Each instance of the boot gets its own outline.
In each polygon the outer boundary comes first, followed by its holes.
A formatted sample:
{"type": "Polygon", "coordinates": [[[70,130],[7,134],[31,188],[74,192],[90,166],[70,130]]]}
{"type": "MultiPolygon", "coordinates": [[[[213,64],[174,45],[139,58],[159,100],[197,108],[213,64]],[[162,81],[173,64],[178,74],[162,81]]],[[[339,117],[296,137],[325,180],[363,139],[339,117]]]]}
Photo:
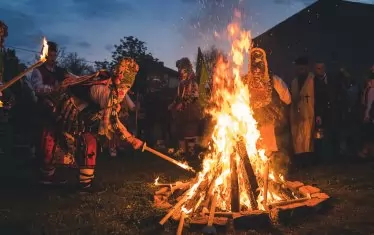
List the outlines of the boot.
{"type": "Polygon", "coordinates": [[[101,194],[105,192],[106,192],[106,188],[105,188],[98,184],[91,181],[88,182],[82,183],[79,183],[78,191],[80,195],[97,194],[101,194]]]}
{"type": "Polygon", "coordinates": [[[79,171],[79,186],[78,188],[79,194],[91,194],[96,193],[100,194],[106,191],[106,189],[97,184],[93,183],[94,177],[94,169],[90,168],[81,168],[79,171]]]}
{"type": "Polygon", "coordinates": [[[55,174],[55,168],[44,168],[46,169],[41,169],[41,176],[39,182],[39,184],[43,185],[56,186],[63,185],[67,183],[67,180],[63,178],[62,178],[55,174]]]}

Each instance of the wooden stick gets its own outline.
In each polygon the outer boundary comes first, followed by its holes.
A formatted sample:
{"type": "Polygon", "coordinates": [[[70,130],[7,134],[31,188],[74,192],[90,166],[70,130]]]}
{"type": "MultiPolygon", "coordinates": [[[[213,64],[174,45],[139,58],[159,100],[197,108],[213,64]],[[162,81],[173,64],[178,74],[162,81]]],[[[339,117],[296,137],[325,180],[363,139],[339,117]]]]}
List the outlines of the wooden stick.
{"type": "Polygon", "coordinates": [[[301,202],[307,201],[308,200],[312,198],[309,197],[305,197],[307,198],[292,199],[294,200],[283,201],[272,203],[268,205],[269,207],[282,206],[291,204],[301,202]]]}
{"type": "Polygon", "coordinates": [[[175,210],[179,209],[182,205],[187,199],[188,197],[187,192],[189,191],[186,191],[182,199],[176,204],[175,205],[168,213],[168,214],[163,217],[159,223],[160,225],[164,225],[167,220],[172,216],[175,211],[175,210]]]}
{"type": "Polygon", "coordinates": [[[186,170],[191,171],[195,173],[195,170],[191,167],[170,157],[149,147],[148,147],[145,142],[142,149],[142,152],[146,151],[145,150],[154,154],[159,157],[164,159],[165,160],[170,162],[186,170]]]}
{"type": "Polygon", "coordinates": [[[182,235],[183,231],[184,222],[185,218],[185,214],[186,213],[182,212],[180,218],[177,231],[177,235],[182,235]]]}
{"type": "Polygon", "coordinates": [[[264,176],[264,189],[263,202],[263,206],[264,206],[266,210],[267,208],[267,199],[269,179],[269,160],[267,160],[265,164],[264,174],[263,178],[264,176]]]}
{"type": "Polygon", "coordinates": [[[41,60],[39,61],[28,68],[12,79],[4,84],[4,85],[0,87],[0,92],[1,92],[7,88],[11,86],[16,82],[22,78],[28,73],[37,67],[41,66],[44,62],[45,61],[41,60]]]}
{"type": "Polygon", "coordinates": [[[240,196],[239,187],[237,170],[237,166],[235,158],[236,154],[231,154],[230,159],[230,167],[231,175],[230,173],[231,183],[231,211],[235,212],[239,212],[240,210],[240,196]]]}
{"type": "Polygon", "coordinates": [[[208,220],[208,226],[212,226],[213,224],[214,219],[215,215],[216,204],[217,198],[217,193],[215,192],[213,197],[210,209],[208,220]]]}

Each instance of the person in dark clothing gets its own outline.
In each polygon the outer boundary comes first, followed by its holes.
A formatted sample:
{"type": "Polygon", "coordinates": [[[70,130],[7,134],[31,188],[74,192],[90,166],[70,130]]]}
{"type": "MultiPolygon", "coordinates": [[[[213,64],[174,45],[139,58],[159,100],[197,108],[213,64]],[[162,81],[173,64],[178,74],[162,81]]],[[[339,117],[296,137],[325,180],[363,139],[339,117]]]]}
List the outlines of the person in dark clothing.
{"type": "Polygon", "coordinates": [[[315,104],[316,138],[316,152],[319,157],[328,158],[335,158],[339,154],[339,150],[340,146],[338,132],[339,126],[337,125],[338,121],[338,113],[339,115],[336,99],[337,92],[337,88],[336,83],[332,76],[328,75],[326,72],[325,64],[322,62],[317,62],[314,67],[315,79],[315,104]],[[321,135],[319,136],[321,130],[323,130],[323,136],[321,135]]]}

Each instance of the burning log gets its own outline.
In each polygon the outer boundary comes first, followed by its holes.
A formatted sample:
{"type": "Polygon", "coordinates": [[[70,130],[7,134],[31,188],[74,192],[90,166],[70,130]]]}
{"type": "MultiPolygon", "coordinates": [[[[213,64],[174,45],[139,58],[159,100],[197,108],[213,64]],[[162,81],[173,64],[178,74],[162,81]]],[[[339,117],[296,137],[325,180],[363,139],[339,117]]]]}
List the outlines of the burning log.
{"type": "Polygon", "coordinates": [[[180,219],[177,230],[177,235],[182,235],[184,224],[185,217],[185,213],[183,212],[182,211],[180,218],[180,219]]]}
{"type": "Polygon", "coordinates": [[[265,166],[264,174],[263,179],[264,177],[264,184],[263,189],[264,187],[263,204],[264,208],[267,209],[267,200],[268,192],[269,176],[269,161],[266,161],[265,166]]]}
{"type": "Polygon", "coordinates": [[[210,212],[209,214],[207,226],[203,229],[203,233],[206,234],[217,234],[216,230],[213,226],[213,222],[215,217],[216,204],[217,198],[217,192],[215,192],[213,196],[212,203],[211,202],[210,212]]]}
{"type": "Polygon", "coordinates": [[[231,184],[231,211],[234,212],[239,212],[240,210],[240,196],[239,187],[238,176],[236,160],[235,158],[236,154],[234,153],[232,154],[231,154],[230,158],[231,184]]]}
{"type": "Polygon", "coordinates": [[[253,198],[257,198],[259,195],[259,191],[257,190],[259,187],[256,176],[251,163],[247,154],[245,150],[245,146],[244,142],[241,141],[237,143],[237,148],[239,151],[239,156],[241,157],[242,165],[244,165],[249,181],[250,187],[253,194],[253,198]]]}

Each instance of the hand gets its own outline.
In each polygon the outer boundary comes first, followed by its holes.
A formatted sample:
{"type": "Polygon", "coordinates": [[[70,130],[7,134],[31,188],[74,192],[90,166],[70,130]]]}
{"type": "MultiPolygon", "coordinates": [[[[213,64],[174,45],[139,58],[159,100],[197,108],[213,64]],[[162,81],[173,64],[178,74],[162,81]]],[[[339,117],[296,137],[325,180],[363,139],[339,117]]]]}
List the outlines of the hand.
{"type": "Polygon", "coordinates": [[[320,116],[317,116],[316,119],[316,123],[317,125],[321,125],[322,124],[322,120],[320,116]]]}
{"type": "Polygon", "coordinates": [[[177,111],[181,111],[183,106],[181,103],[179,104],[177,104],[175,108],[177,111]]]}
{"type": "Polygon", "coordinates": [[[134,149],[140,149],[143,145],[144,144],[143,141],[140,140],[134,137],[133,136],[131,141],[132,142],[130,142],[134,149]]]}

